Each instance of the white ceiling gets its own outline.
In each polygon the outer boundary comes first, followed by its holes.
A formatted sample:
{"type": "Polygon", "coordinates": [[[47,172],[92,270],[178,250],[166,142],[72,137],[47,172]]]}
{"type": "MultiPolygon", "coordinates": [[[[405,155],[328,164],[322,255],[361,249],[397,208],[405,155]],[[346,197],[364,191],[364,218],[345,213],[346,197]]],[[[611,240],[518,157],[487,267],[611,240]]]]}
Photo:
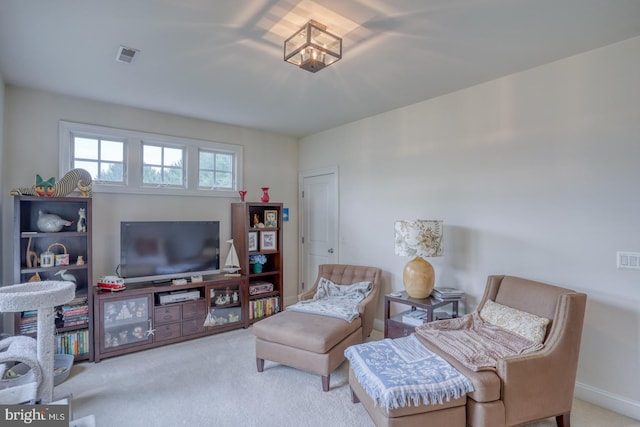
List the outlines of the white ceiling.
{"type": "Polygon", "coordinates": [[[389,110],[437,96],[632,37],[640,35],[640,0],[201,0],[0,0],[0,72],[6,83],[114,103],[272,131],[300,137],[389,110]],[[343,37],[343,59],[315,75],[283,61],[283,32],[290,32],[310,18],[326,23],[328,30],[343,37]],[[141,50],[133,64],[116,63],[115,56],[120,44],[141,50]]]}

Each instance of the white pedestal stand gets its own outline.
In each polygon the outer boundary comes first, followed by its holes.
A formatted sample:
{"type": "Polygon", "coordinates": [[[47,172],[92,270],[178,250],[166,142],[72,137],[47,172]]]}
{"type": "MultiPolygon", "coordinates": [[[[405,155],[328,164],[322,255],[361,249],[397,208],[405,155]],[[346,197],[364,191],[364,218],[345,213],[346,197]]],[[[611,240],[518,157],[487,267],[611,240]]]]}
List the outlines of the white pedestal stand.
{"type": "Polygon", "coordinates": [[[50,403],[53,399],[54,375],[54,354],[55,350],[54,341],[55,326],[54,313],[54,307],[70,302],[75,296],[75,286],[74,282],[54,281],[44,281],[26,283],[0,287],[0,312],[19,312],[31,310],[37,310],[37,360],[42,371],[42,380],[38,389],[37,395],[41,403],[50,403]]]}

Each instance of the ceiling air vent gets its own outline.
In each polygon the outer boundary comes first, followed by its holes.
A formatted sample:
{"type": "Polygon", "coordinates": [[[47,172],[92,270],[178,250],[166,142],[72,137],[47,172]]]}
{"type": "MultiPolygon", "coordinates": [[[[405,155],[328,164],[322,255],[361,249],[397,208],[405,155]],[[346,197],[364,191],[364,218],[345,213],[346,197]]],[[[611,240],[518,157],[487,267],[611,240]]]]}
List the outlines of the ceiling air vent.
{"type": "Polygon", "coordinates": [[[116,60],[119,62],[128,63],[132,63],[132,62],[134,58],[139,52],[139,50],[123,46],[120,46],[117,53],[116,60]]]}

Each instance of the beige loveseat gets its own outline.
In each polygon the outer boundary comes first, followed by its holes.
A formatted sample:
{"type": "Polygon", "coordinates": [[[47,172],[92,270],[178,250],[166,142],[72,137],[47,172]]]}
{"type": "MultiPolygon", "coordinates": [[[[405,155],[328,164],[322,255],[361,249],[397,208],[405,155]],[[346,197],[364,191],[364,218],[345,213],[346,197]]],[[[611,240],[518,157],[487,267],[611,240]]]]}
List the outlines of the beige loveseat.
{"type": "Polygon", "coordinates": [[[439,348],[436,341],[431,342],[418,334],[415,334],[428,348],[437,353],[473,382],[474,391],[442,405],[425,405],[395,409],[387,413],[375,405],[358,382],[351,369],[349,378],[354,402],[361,401],[377,426],[451,426],[490,427],[513,426],[555,416],[558,427],[569,427],[583,322],[587,295],[567,289],[538,282],[510,276],[489,276],[484,295],[477,309],[479,314],[488,300],[545,318],[550,319],[541,349],[531,353],[499,359],[495,371],[473,371],[439,348]]]}
{"type": "Polygon", "coordinates": [[[369,336],[372,330],[381,281],[381,269],[373,267],[339,264],[325,264],[319,266],[318,276],[312,288],[297,297],[300,301],[310,299],[315,295],[320,278],[325,278],[336,284],[343,285],[351,285],[361,282],[369,282],[373,284],[370,294],[358,304],[359,317],[351,322],[337,318],[316,314],[296,312],[287,310],[262,320],[253,325],[253,331],[256,338],[256,360],[258,372],[263,372],[265,359],[320,375],[322,376],[322,391],[329,391],[330,375],[345,359],[344,352],[347,347],[361,343],[369,336]]]}

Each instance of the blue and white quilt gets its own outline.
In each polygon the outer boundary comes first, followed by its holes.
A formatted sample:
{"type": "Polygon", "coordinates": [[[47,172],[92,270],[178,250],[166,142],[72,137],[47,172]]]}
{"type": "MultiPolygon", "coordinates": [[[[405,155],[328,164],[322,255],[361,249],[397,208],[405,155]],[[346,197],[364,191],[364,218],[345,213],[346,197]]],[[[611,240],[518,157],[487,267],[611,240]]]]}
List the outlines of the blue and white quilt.
{"type": "Polygon", "coordinates": [[[442,358],[428,349],[413,334],[407,337],[365,343],[348,347],[345,351],[345,356],[349,361],[356,377],[363,388],[376,404],[387,411],[412,405],[417,406],[424,404],[439,404],[452,399],[456,399],[473,390],[472,382],[442,358]]]}
{"type": "Polygon", "coordinates": [[[359,303],[367,297],[371,292],[373,288],[372,282],[360,282],[349,285],[342,285],[336,284],[325,278],[321,278],[318,283],[317,289],[312,299],[301,301],[286,308],[288,310],[315,314],[339,318],[351,322],[360,315],[358,307],[359,303]]]}

